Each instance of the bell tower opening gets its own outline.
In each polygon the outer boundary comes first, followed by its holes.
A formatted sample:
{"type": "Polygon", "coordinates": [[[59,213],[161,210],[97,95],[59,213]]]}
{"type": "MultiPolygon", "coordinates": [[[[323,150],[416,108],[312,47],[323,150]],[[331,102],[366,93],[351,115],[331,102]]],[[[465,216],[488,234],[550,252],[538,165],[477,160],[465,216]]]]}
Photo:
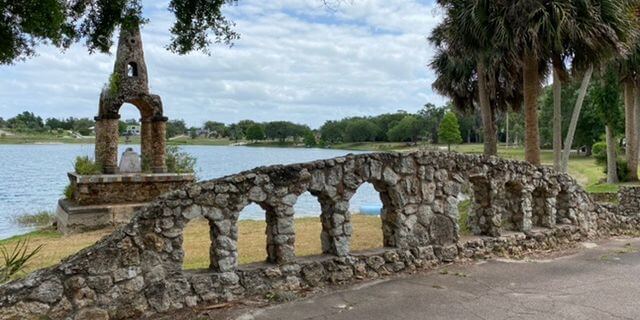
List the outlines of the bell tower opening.
{"type": "Polygon", "coordinates": [[[137,77],[138,75],[138,68],[136,63],[134,62],[129,62],[127,66],[127,76],[130,77],[137,77]]]}

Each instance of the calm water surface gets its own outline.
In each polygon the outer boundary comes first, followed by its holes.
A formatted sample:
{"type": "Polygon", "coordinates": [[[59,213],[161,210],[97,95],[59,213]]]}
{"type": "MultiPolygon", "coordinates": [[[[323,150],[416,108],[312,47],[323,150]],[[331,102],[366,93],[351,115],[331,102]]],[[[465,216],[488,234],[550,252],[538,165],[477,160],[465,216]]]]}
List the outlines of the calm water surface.
{"type": "MultiPolygon", "coordinates": [[[[72,170],[74,157],[87,155],[93,157],[93,145],[60,144],[62,145],[0,145],[0,239],[30,231],[30,229],[18,226],[13,222],[14,216],[25,213],[35,213],[41,211],[55,211],[57,200],[61,197],[64,188],[68,182],[66,172],[72,170]]],[[[266,165],[295,163],[335,157],[358,152],[339,150],[271,148],[214,146],[183,146],[182,150],[189,153],[197,158],[197,175],[200,180],[211,179],[266,165]]],[[[361,205],[379,205],[380,201],[377,194],[371,185],[365,184],[358,191],[351,201],[351,211],[358,211],[361,205]]],[[[321,209],[316,199],[306,193],[299,198],[295,207],[297,216],[318,216],[321,209]]],[[[241,212],[241,219],[264,219],[264,213],[258,206],[252,205],[241,212]]],[[[120,146],[120,154],[127,147],[132,147],[139,153],[139,146],[120,146]]]]}

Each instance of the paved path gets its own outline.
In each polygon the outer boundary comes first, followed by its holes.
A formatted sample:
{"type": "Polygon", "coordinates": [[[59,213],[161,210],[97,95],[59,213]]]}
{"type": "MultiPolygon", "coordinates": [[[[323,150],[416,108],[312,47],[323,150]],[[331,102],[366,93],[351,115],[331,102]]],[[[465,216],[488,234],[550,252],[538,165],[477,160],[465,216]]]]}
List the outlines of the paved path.
{"type": "Polygon", "coordinates": [[[483,262],[473,265],[451,266],[439,269],[433,272],[369,283],[347,289],[265,309],[246,311],[234,318],[238,320],[252,320],[275,319],[289,320],[308,319],[383,320],[424,319],[494,319],[640,319],[640,239],[623,239],[583,244],[583,248],[571,255],[553,259],[521,262],[504,260],[483,262]]]}

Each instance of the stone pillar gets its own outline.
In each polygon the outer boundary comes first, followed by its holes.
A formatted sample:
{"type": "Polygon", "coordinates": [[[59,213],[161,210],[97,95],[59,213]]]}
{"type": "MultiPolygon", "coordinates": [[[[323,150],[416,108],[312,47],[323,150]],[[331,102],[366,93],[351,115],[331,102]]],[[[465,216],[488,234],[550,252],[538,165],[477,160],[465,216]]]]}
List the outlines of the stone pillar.
{"type": "Polygon", "coordinates": [[[151,120],[147,119],[141,119],[141,153],[142,167],[143,171],[151,170],[151,165],[153,154],[153,135],[152,124],[151,120]]]}
{"type": "Polygon", "coordinates": [[[112,174],[117,173],[118,169],[117,156],[118,158],[119,119],[110,119],[102,118],[96,121],[96,136],[95,157],[96,161],[102,165],[104,174],[112,174]]]}
{"type": "MultiPolygon", "coordinates": [[[[210,269],[211,269],[217,272],[236,272],[238,263],[237,241],[238,235],[237,224],[237,220],[225,219],[223,218],[219,220],[209,220],[211,244],[210,251],[210,269]]],[[[206,210],[220,210],[218,209],[208,209],[202,208],[206,210]]],[[[218,215],[217,216],[222,217],[222,215],[218,215]]]]}
{"type": "Polygon", "coordinates": [[[533,206],[533,198],[531,190],[525,189],[522,193],[521,203],[522,213],[522,221],[521,230],[524,232],[530,231],[533,226],[532,220],[533,206]]]}
{"type": "Polygon", "coordinates": [[[295,261],[295,241],[294,218],[294,211],[293,207],[286,205],[281,205],[276,207],[267,209],[266,218],[267,228],[266,232],[267,238],[267,261],[272,263],[283,264],[290,263],[295,261]]]}
{"type": "Polygon", "coordinates": [[[151,159],[152,171],[155,173],[163,173],[167,172],[165,161],[166,135],[166,119],[160,119],[158,120],[154,120],[151,125],[152,129],[152,155],[151,159]]]}
{"type": "Polygon", "coordinates": [[[336,255],[337,256],[347,256],[350,251],[350,240],[352,233],[352,225],[350,219],[350,213],[348,212],[349,202],[341,199],[340,201],[327,203],[321,201],[321,206],[322,210],[321,217],[322,227],[321,240],[323,253],[336,255]]]}

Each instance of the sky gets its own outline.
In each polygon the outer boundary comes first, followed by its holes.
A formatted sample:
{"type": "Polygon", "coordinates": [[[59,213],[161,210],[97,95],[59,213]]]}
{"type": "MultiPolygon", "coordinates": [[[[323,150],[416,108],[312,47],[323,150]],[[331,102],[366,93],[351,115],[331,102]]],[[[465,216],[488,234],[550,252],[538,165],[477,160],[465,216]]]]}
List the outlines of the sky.
{"type": "MultiPolygon", "coordinates": [[[[152,93],[162,96],[166,116],[172,119],[184,119],[189,126],[200,126],[207,120],[232,123],[245,119],[260,121],[287,120],[317,128],[327,121],[346,117],[374,115],[402,110],[416,113],[425,103],[444,104],[446,99],[431,90],[434,74],[427,66],[434,52],[426,38],[442,17],[432,0],[354,0],[329,8],[323,7],[320,0],[239,0],[237,5],[225,6],[224,13],[236,23],[235,30],[242,35],[232,46],[212,45],[210,55],[195,52],[181,57],[166,50],[170,37],[169,29],[174,18],[167,9],[168,1],[144,1],[144,14],[150,21],[141,29],[152,93]]],[[[37,57],[8,66],[0,66],[0,117],[10,118],[26,109],[44,117],[93,117],[97,113],[99,94],[112,71],[115,54],[90,54],[80,43],[63,52],[53,47],[40,47],[37,57]]],[[[137,110],[130,104],[121,109],[122,119],[139,118],[137,110]]]]}

